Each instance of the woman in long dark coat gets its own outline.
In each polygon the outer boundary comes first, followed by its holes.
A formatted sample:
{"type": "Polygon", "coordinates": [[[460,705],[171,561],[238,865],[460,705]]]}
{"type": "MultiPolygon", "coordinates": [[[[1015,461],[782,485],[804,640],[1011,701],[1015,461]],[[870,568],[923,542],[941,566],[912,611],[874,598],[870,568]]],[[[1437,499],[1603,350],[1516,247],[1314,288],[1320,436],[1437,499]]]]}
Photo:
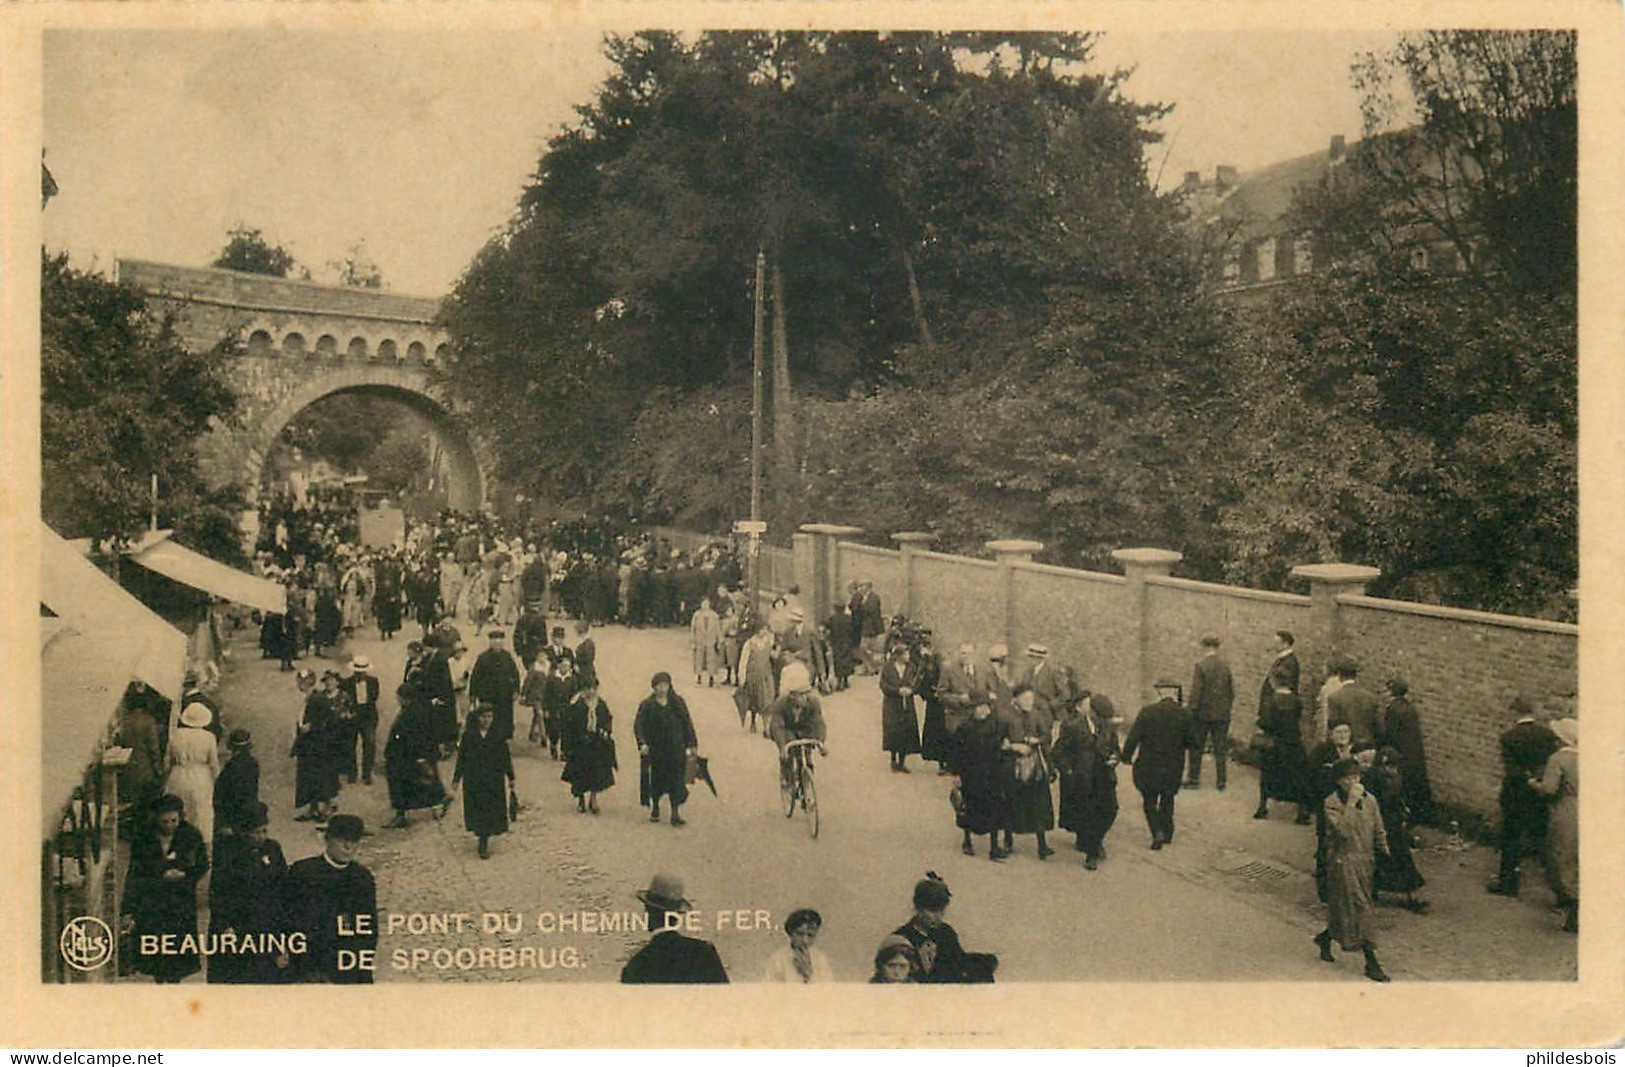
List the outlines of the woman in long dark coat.
{"type": "Polygon", "coordinates": [[[891,771],[907,773],[906,759],[909,754],[920,752],[919,726],[914,697],[918,668],[907,643],[900,641],[893,646],[880,675],[879,687],[883,696],[882,711],[882,745],[891,756],[891,771]]]}
{"type": "Polygon", "coordinates": [[[1036,834],[1038,859],[1042,860],[1053,854],[1045,835],[1054,826],[1054,805],[1050,790],[1051,762],[1049,749],[1052,724],[1048,714],[1035,707],[1035,693],[1024,685],[1018,685],[1014,691],[1012,705],[1000,719],[1003,735],[1001,741],[1003,753],[1002,765],[1010,796],[1009,821],[1005,829],[1005,853],[1013,850],[1013,834],[1036,834]]]}
{"type": "Polygon", "coordinates": [[[614,786],[614,772],[618,766],[613,737],[613,721],[609,708],[599,697],[595,678],[584,678],[564,714],[561,730],[566,757],[561,779],[571,784],[571,792],[578,800],[577,812],[598,813],[597,794],[614,786]]]}
{"type": "Polygon", "coordinates": [[[176,951],[142,953],[142,935],[198,936],[197,886],[210,866],[203,834],[183,820],[184,802],[171,794],[156,800],[152,824],[132,842],[121,911],[124,929],[132,935],[135,970],[153,977],[158,983],[175,983],[201,969],[198,951],[178,951],[178,942],[170,947],[176,951]]]}
{"type": "Polygon", "coordinates": [[[662,671],[651,677],[651,694],[639,705],[634,722],[634,734],[646,775],[646,798],[650,808],[650,821],[658,821],[660,817],[660,801],[663,796],[670,800],[670,820],[673,826],[685,825],[679,809],[688,797],[686,769],[688,753],[697,748],[697,737],[690,713],[683,699],[672,690],[670,674],[662,671]]]}
{"type": "Polygon", "coordinates": [[[988,834],[990,859],[1003,860],[1009,853],[998,846],[997,833],[1008,825],[1008,797],[1002,765],[1003,730],[988,704],[978,704],[955,735],[956,749],[953,765],[959,778],[962,801],[956,824],[963,832],[962,850],[965,855],[975,855],[972,834],[988,834]]]}
{"type": "Polygon", "coordinates": [[[942,673],[941,662],[930,641],[926,640],[922,643],[915,689],[924,702],[920,748],[922,759],[938,763],[938,775],[949,774],[947,767],[952,755],[952,739],[947,728],[944,703],[938,691],[942,673]]]}
{"type": "Polygon", "coordinates": [[[298,821],[324,821],[333,798],[338,795],[340,774],[339,754],[343,741],[349,737],[338,715],[335,701],[337,676],[330,672],[322,687],[311,691],[307,697],[292,752],[296,760],[295,806],[307,808],[305,814],[296,817],[298,821]]]}
{"type": "Polygon", "coordinates": [[[439,773],[440,742],[437,719],[430,701],[419,688],[411,684],[403,684],[397,691],[400,710],[391,727],[384,749],[386,775],[391,805],[395,811],[395,818],[385,825],[392,828],[405,828],[407,812],[429,808],[437,809],[436,818],[443,817],[450,802],[439,773]]]}
{"type": "MultiPolygon", "coordinates": [[[[1387,687],[1390,696],[1378,732],[1378,746],[1397,750],[1397,762],[1411,825],[1431,822],[1434,816],[1433,800],[1426,756],[1418,713],[1408,698],[1408,682],[1397,676],[1388,680],[1387,687]]],[[[1394,829],[1389,827],[1390,840],[1395,834],[1394,829]]]]}
{"type": "Polygon", "coordinates": [[[1403,779],[1397,751],[1388,747],[1377,751],[1374,762],[1361,777],[1369,795],[1376,799],[1387,836],[1388,853],[1376,855],[1375,890],[1404,894],[1404,906],[1418,913],[1427,910],[1427,904],[1415,897],[1415,891],[1425,885],[1425,880],[1416,867],[1409,840],[1409,814],[1406,803],[1403,779]]]}
{"type": "MultiPolygon", "coordinates": [[[[216,846],[209,891],[211,936],[230,930],[239,938],[280,932],[283,884],[288,866],[279,843],[267,837],[268,807],[257,801],[235,812],[231,833],[221,838],[216,846]]],[[[223,952],[209,958],[207,980],[211,983],[271,984],[285,981],[289,975],[287,959],[279,968],[276,953],[223,952]]]]}
{"type": "Polygon", "coordinates": [[[341,635],[343,619],[335,591],[324,584],[318,589],[315,604],[313,626],[313,636],[314,651],[319,655],[325,655],[327,649],[337,644],[341,635]]]}
{"type": "Polygon", "coordinates": [[[1299,673],[1296,657],[1285,655],[1274,660],[1261,685],[1257,717],[1258,727],[1262,736],[1259,805],[1254,814],[1256,819],[1268,819],[1268,802],[1274,800],[1290,802],[1298,806],[1297,823],[1308,824],[1311,808],[1308,799],[1310,767],[1303,747],[1300,721],[1302,710],[1298,691],[1299,673]]]}
{"type": "Polygon", "coordinates": [[[1060,797],[1059,826],[1076,834],[1075,848],[1085,853],[1084,868],[1094,870],[1105,854],[1104,839],[1118,815],[1116,768],[1121,760],[1121,747],[1116,727],[1114,706],[1105,696],[1085,694],[1073,701],[1071,714],[1063,721],[1051,756],[1060,775],[1060,797]]]}
{"type": "Polygon", "coordinates": [[[460,742],[452,780],[454,785],[463,782],[463,812],[465,828],[477,837],[479,858],[489,858],[489,838],[506,832],[508,825],[508,787],[516,778],[507,741],[494,727],[495,709],[481,702],[472,709],[469,723],[460,742]]]}

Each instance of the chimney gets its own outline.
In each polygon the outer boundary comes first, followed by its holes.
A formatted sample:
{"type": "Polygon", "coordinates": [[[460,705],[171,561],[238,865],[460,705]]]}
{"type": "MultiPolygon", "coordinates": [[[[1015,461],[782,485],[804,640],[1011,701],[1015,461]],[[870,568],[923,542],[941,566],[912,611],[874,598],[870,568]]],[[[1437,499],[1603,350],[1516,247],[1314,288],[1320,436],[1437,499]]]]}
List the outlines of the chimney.
{"type": "Polygon", "coordinates": [[[1220,192],[1233,187],[1238,183],[1237,168],[1232,165],[1218,165],[1216,169],[1216,184],[1220,192]]]}
{"type": "Polygon", "coordinates": [[[1200,171],[1187,171],[1184,176],[1183,189],[1188,192],[1197,190],[1200,185],[1200,171]]]}
{"type": "Polygon", "coordinates": [[[1344,135],[1338,134],[1331,137],[1328,158],[1328,163],[1337,163],[1346,156],[1346,140],[1344,135]]]}

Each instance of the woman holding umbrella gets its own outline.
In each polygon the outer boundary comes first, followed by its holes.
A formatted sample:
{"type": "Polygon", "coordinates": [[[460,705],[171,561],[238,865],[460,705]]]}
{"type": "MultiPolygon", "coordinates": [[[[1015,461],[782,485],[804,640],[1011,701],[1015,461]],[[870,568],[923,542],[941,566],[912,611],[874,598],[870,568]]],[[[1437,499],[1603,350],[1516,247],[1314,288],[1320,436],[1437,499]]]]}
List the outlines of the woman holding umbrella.
{"type": "Polygon", "coordinates": [[[684,700],[673,691],[670,673],[662,671],[651,677],[651,693],[639,706],[634,723],[634,733],[644,765],[647,787],[646,792],[652,823],[660,820],[660,800],[663,795],[670,798],[670,822],[673,827],[685,825],[678,808],[688,797],[686,781],[687,757],[697,749],[697,738],[691,716],[684,700]]]}

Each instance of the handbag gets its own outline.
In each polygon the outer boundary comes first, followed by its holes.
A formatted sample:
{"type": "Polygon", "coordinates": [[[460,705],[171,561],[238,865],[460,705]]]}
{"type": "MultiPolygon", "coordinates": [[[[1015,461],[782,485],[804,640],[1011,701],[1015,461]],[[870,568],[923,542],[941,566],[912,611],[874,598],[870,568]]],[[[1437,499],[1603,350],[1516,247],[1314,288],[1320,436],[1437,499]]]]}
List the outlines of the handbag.
{"type": "Polygon", "coordinates": [[[963,817],[966,807],[963,789],[956,784],[950,791],[948,797],[951,806],[958,817],[963,817]]]}
{"type": "Polygon", "coordinates": [[[740,686],[734,690],[733,698],[736,708],[741,715],[745,714],[749,709],[749,696],[744,687],[740,686]]]}

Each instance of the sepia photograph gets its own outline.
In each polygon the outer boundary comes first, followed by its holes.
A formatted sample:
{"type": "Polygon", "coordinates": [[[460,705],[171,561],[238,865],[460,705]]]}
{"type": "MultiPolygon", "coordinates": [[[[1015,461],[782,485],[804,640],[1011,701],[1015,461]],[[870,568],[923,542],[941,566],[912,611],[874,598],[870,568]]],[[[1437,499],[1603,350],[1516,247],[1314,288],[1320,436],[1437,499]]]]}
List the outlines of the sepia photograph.
{"type": "MultiPolygon", "coordinates": [[[[345,1004],[361,1008],[367,1044],[1346,1044],[1507,1043],[1508,1020],[1460,1030],[1405,1005],[1448,994],[1559,1004],[1619,993],[1619,722],[1600,710],[1596,754],[1581,760],[1582,648],[1608,691],[1620,636],[1606,631],[1615,549],[1582,547],[1582,380],[1586,381],[1587,523],[1617,508],[1617,420],[1587,367],[1618,364],[1618,115],[1582,107],[1592,57],[1618,68],[1619,29],[1582,3],[1535,22],[1294,21],[1093,17],[1087,8],[938,19],[780,15],[770,6],[591,12],[294,11],[168,21],[157,7],[78,21],[57,8],[7,38],[37,120],[39,200],[8,199],[8,306],[7,405],[30,407],[5,490],[22,589],[39,586],[39,619],[18,619],[14,673],[39,677],[26,744],[7,758],[40,815],[17,848],[21,989],[56,1010],[61,986],[111,1007],[180,984],[174,1003],[345,1004]],[[518,994],[637,1011],[622,984],[825,985],[834,1022],[746,1035],[738,1014],[791,993],[690,991],[686,1031],[584,1020],[552,1034],[414,1018],[399,1005],[518,994]],[[1023,1029],[1021,1002],[1040,995],[1150,1007],[1194,983],[1248,1006],[1215,1030],[1023,1029]],[[1366,1029],[1327,1005],[1359,1003],[1387,1019],[1366,1029]],[[1284,991],[1281,1040],[1256,982],[1284,991]]],[[[1572,1018],[1574,1042],[1618,1039],[1622,1021],[1605,1010],[1572,1018]]]]}

